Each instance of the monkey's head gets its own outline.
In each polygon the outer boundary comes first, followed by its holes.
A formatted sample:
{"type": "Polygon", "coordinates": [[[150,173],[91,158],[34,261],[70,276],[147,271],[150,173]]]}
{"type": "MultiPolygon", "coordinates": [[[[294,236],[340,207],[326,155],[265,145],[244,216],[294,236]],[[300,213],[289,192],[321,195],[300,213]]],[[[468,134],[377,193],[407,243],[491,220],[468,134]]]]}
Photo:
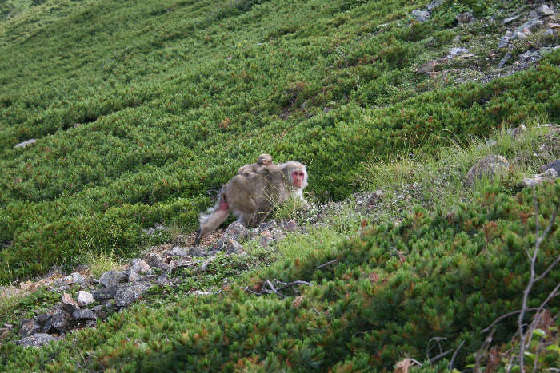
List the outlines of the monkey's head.
{"type": "Polygon", "coordinates": [[[307,181],[308,177],[306,170],[306,166],[296,161],[290,161],[283,164],[285,174],[288,178],[292,186],[297,189],[304,189],[308,185],[307,181]]]}
{"type": "Polygon", "coordinates": [[[272,159],[271,155],[264,153],[260,155],[257,160],[257,164],[260,165],[267,166],[272,164],[272,159]]]}

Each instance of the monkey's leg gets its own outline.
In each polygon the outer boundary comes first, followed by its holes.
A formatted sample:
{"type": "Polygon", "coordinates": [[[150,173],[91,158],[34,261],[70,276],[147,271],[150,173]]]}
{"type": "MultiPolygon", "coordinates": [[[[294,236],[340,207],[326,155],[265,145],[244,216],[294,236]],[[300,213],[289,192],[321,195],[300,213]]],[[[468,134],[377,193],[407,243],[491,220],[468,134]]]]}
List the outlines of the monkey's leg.
{"type": "Polygon", "coordinates": [[[210,215],[201,216],[200,221],[200,227],[197,233],[194,244],[198,245],[202,236],[215,230],[226,220],[229,215],[229,206],[224,197],[222,197],[217,204],[215,208],[210,210],[210,215]]]}

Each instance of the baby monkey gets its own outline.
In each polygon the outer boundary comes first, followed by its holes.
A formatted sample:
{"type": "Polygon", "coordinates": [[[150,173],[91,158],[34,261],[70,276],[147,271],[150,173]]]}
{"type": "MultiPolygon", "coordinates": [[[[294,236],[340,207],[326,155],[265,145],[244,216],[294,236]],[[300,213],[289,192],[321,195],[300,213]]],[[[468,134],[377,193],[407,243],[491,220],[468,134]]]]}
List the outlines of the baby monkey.
{"type": "Polygon", "coordinates": [[[266,169],[270,166],[274,165],[271,155],[264,153],[257,158],[257,162],[255,163],[242,166],[237,170],[239,175],[247,176],[252,173],[257,173],[266,169]]]}

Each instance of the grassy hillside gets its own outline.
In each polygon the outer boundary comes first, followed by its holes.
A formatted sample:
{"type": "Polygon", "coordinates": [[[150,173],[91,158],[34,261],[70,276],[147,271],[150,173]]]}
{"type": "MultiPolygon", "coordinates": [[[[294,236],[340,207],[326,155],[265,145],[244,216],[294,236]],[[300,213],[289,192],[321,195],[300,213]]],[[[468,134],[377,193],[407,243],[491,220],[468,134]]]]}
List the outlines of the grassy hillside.
{"type": "MultiPolygon", "coordinates": [[[[171,241],[174,232],[188,233],[196,228],[198,213],[212,204],[212,194],[244,164],[266,151],[278,161],[294,159],[309,165],[309,199],[319,204],[336,200],[319,211],[279,210],[277,216],[288,215],[307,229],[267,248],[255,241],[243,243],[247,255],[219,255],[204,272],[192,267],[172,273],[176,285],[153,288],[141,301],[93,327],[66,334],[61,340],[38,349],[15,345],[20,320],[44,313],[60,301],[60,294],[48,288],[0,300],[0,371],[392,371],[395,363],[409,356],[423,362],[422,372],[445,372],[456,350],[455,368],[471,372],[478,358],[489,372],[504,370],[511,351],[519,348],[515,316],[497,324],[490,349],[484,348],[485,328],[501,315],[520,309],[529,274],[527,255],[558,207],[559,181],[532,190],[519,188],[521,178],[560,156],[560,136],[540,125],[560,122],[560,50],[554,50],[529,69],[520,71],[513,61],[526,51],[559,44],[558,34],[538,33],[498,49],[499,38],[523,19],[504,24],[503,18],[528,13],[535,5],[524,1],[443,0],[426,22],[415,21],[411,11],[425,8],[429,1],[305,0],[241,0],[211,1],[9,0],[0,4],[0,250],[0,284],[45,274],[55,266],[67,271],[84,262],[113,265],[142,252],[147,246],[171,241]],[[479,157],[492,153],[504,155],[513,163],[504,178],[464,187],[464,174],[479,157]],[[380,189],[384,193],[373,211],[363,212],[353,193],[380,189]],[[265,293],[267,282],[307,281],[308,285],[288,286],[279,294],[265,293]],[[444,58],[452,47],[466,47],[473,55],[465,58],[444,58]],[[173,232],[151,237],[142,230],[162,223],[173,232]],[[523,123],[530,129],[515,140],[506,131],[523,123]],[[471,11],[476,21],[458,25],[456,15],[471,11]],[[437,72],[417,72],[427,62],[438,60],[437,72]],[[433,341],[449,352],[434,361],[433,341]],[[23,149],[14,145],[31,138],[37,141],[23,149]],[[497,145],[485,144],[487,136],[497,136],[497,145]],[[195,296],[197,290],[210,290],[214,295],[195,296]],[[501,367],[489,367],[498,355],[501,367]],[[496,68],[507,54],[505,68],[496,68]]],[[[553,319],[529,348],[527,361],[544,369],[560,365],[558,319],[553,319]]],[[[536,260],[540,272],[559,255],[560,234],[555,220],[536,260]]],[[[529,307],[538,307],[560,281],[555,269],[530,294],[529,307]]],[[[553,297],[547,308],[555,316],[559,302],[553,297]]]]}
{"type": "MultiPolygon", "coordinates": [[[[277,160],[298,159],[309,165],[312,193],[320,199],[345,197],[353,191],[359,162],[415,152],[433,151],[437,146],[487,134],[494,128],[514,126],[533,116],[556,121],[560,115],[558,53],[535,70],[481,86],[473,84],[432,90],[442,83],[414,72],[420,63],[445,54],[456,35],[470,43],[474,39],[454,24],[455,15],[471,7],[468,2],[444,2],[426,24],[413,22],[409,13],[424,3],[359,1],[166,1],[162,2],[48,1],[25,9],[2,22],[0,30],[0,79],[3,88],[0,94],[0,166],[2,170],[0,231],[3,244],[0,278],[3,282],[46,271],[53,264],[73,265],[85,251],[115,250],[120,256],[135,251],[143,241],[141,229],[159,222],[194,229],[198,211],[211,203],[206,192],[224,183],[239,165],[253,160],[259,152],[270,152],[277,160]],[[38,142],[24,149],[13,149],[14,144],[34,137],[38,142]]],[[[497,8],[517,6],[508,2],[474,7],[477,18],[501,15],[497,8]]],[[[499,22],[473,25],[472,35],[503,31],[499,22]]],[[[488,63],[481,53],[480,64],[488,63]]]]}

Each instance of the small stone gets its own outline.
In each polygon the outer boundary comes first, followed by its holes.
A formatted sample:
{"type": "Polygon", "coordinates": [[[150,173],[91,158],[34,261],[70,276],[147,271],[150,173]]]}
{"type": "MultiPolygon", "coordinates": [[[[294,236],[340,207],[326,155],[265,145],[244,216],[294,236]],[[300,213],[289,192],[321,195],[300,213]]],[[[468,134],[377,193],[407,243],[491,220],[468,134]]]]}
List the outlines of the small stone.
{"type": "Polygon", "coordinates": [[[238,253],[243,251],[243,247],[240,243],[233,239],[230,239],[228,243],[227,250],[227,252],[234,252],[238,253]]]}
{"type": "Polygon", "coordinates": [[[168,266],[164,261],[161,255],[157,253],[148,253],[145,258],[147,263],[152,267],[153,267],[161,269],[166,270],[168,266]]]}
{"type": "Polygon", "coordinates": [[[503,156],[497,155],[488,155],[474,164],[468,172],[465,178],[465,185],[473,185],[476,179],[480,179],[483,177],[487,177],[493,179],[497,176],[506,172],[509,168],[509,163],[503,156]]]}
{"type": "Polygon", "coordinates": [[[246,239],[250,236],[250,232],[244,225],[237,221],[232,223],[226,228],[226,229],[223,235],[223,236],[225,240],[229,239],[233,239],[237,241],[242,241],[246,239]]]}
{"type": "Polygon", "coordinates": [[[558,178],[559,173],[554,168],[550,168],[541,173],[542,174],[537,174],[530,178],[524,178],[523,181],[523,185],[527,187],[533,187],[543,183],[544,182],[552,182],[557,178],[558,178]]]}
{"type": "Polygon", "coordinates": [[[79,291],[77,299],[78,305],[81,307],[86,306],[94,302],[95,300],[93,296],[90,292],[84,291],[79,291]]]}
{"type": "Polygon", "coordinates": [[[93,292],[94,299],[98,301],[102,301],[114,298],[115,294],[116,294],[117,288],[115,287],[110,287],[108,288],[98,289],[93,292]]]}
{"type": "Polygon", "coordinates": [[[428,11],[431,11],[435,9],[443,4],[443,0],[434,0],[428,4],[426,8],[427,8],[428,11]]]}
{"type": "Polygon", "coordinates": [[[425,10],[413,10],[412,13],[411,13],[414,19],[419,22],[425,22],[430,19],[430,15],[429,11],[425,10]]]}
{"type": "Polygon", "coordinates": [[[181,247],[173,247],[171,250],[166,253],[168,257],[169,256],[173,256],[184,257],[189,256],[189,253],[187,248],[181,247]]]}
{"type": "Polygon", "coordinates": [[[504,19],[503,22],[504,26],[506,24],[508,24],[517,19],[521,16],[517,15],[515,16],[509,17],[504,19]]]}
{"type": "Polygon", "coordinates": [[[77,302],[73,299],[71,295],[65,292],[62,296],[62,308],[66,311],[71,314],[73,312],[77,309],[79,309],[79,306],[77,302]]]}
{"type": "Polygon", "coordinates": [[[151,269],[149,265],[144,260],[140,259],[133,259],[131,262],[130,266],[130,270],[139,273],[150,273],[151,269]]]}
{"type": "Polygon", "coordinates": [[[69,275],[73,278],[72,279],[73,283],[81,285],[86,283],[86,279],[83,275],[78,272],[74,272],[69,275]]]}
{"type": "Polygon", "coordinates": [[[272,241],[273,243],[273,236],[271,232],[269,231],[265,231],[261,233],[261,237],[259,242],[262,247],[267,247],[272,241]]]}
{"type": "Polygon", "coordinates": [[[127,307],[135,301],[141,296],[143,292],[147,290],[148,286],[141,284],[134,284],[128,286],[122,287],[117,290],[115,297],[116,306],[120,308],[127,307]]]}
{"type": "Polygon", "coordinates": [[[559,175],[560,173],[560,160],[556,160],[542,167],[542,170],[543,172],[549,169],[554,169],[559,175]]]}
{"type": "Polygon", "coordinates": [[[20,327],[19,333],[22,337],[26,337],[31,335],[39,331],[41,328],[34,319],[24,319],[22,320],[21,321],[21,329],[20,327]]]}
{"type": "Polygon", "coordinates": [[[469,53],[468,49],[461,47],[456,47],[452,48],[446,57],[447,58],[452,59],[462,55],[468,54],[469,53]]]}
{"type": "Polygon", "coordinates": [[[68,314],[65,312],[61,311],[57,311],[52,315],[51,320],[51,327],[49,330],[53,329],[57,332],[59,333],[63,333],[68,329],[69,325],[68,314]]]}
{"type": "Polygon", "coordinates": [[[101,319],[105,319],[107,317],[108,313],[106,307],[103,305],[97,305],[91,309],[95,314],[97,318],[101,319]]]}
{"type": "Polygon", "coordinates": [[[171,283],[168,278],[167,274],[164,273],[157,277],[156,283],[163,286],[163,285],[167,285],[171,283]]]}
{"type": "Polygon", "coordinates": [[[103,273],[99,280],[99,283],[103,286],[107,288],[114,287],[118,285],[119,283],[126,282],[128,278],[128,276],[125,272],[119,271],[110,271],[103,273]]]}
{"type": "Polygon", "coordinates": [[[50,342],[57,340],[58,339],[48,334],[42,333],[38,333],[33,335],[32,335],[22,339],[16,342],[16,344],[21,345],[24,347],[39,347],[50,342]]]}
{"type": "Polygon", "coordinates": [[[131,271],[130,271],[128,279],[129,282],[131,283],[139,281],[141,278],[141,277],[137,272],[131,271]]]}
{"type": "Polygon", "coordinates": [[[514,39],[526,40],[528,38],[528,34],[530,34],[530,32],[528,33],[526,33],[522,31],[515,31],[514,34],[514,39]]]}
{"type": "Polygon", "coordinates": [[[36,139],[32,139],[21,142],[15,145],[14,148],[24,148],[30,145],[35,143],[36,141],[36,139]]]}
{"type": "Polygon", "coordinates": [[[95,314],[92,310],[88,309],[80,309],[82,310],[77,310],[72,313],[72,317],[76,320],[80,321],[87,320],[94,320],[97,318],[95,314]]]}
{"type": "Polygon", "coordinates": [[[498,65],[498,68],[501,68],[511,59],[512,55],[509,51],[501,60],[498,65]]]}
{"type": "Polygon", "coordinates": [[[537,13],[541,16],[551,16],[555,14],[554,10],[547,5],[545,3],[537,8],[537,13]]]}
{"type": "Polygon", "coordinates": [[[547,178],[553,179],[557,178],[559,174],[554,168],[548,168],[543,174],[544,177],[549,177],[547,178]]]}
{"type": "Polygon", "coordinates": [[[544,25],[543,21],[539,19],[530,19],[530,20],[521,25],[517,30],[522,32],[528,35],[536,31],[544,25]]]}

